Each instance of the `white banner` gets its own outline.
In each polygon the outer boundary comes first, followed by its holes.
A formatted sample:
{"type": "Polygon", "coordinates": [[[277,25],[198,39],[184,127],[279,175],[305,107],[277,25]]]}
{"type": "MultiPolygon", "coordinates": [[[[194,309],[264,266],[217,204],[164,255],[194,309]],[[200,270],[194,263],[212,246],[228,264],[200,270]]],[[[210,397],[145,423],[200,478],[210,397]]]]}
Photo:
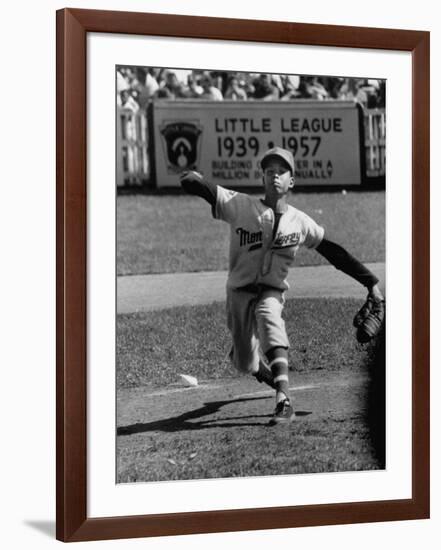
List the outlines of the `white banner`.
{"type": "Polygon", "coordinates": [[[261,185],[260,159],[266,150],[277,145],[293,151],[296,163],[296,183],[300,185],[356,185],[361,183],[359,112],[355,103],[338,101],[313,101],[302,100],[286,102],[244,101],[156,101],[153,106],[154,144],[157,188],[179,186],[179,173],[184,170],[193,169],[203,173],[209,181],[224,186],[233,187],[261,185]]]}

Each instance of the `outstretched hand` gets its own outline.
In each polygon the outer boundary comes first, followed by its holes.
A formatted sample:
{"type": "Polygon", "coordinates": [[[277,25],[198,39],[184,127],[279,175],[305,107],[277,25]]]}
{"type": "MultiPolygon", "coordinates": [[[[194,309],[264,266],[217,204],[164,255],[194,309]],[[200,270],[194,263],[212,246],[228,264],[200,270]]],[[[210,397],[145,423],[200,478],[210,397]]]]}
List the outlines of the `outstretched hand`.
{"type": "Polygon", "coordinates": [[[180,174],[180,182],[185,184],[186,183],[201,183],[203,180],[203,175],[196,171],[186,171],[180,174]]]}

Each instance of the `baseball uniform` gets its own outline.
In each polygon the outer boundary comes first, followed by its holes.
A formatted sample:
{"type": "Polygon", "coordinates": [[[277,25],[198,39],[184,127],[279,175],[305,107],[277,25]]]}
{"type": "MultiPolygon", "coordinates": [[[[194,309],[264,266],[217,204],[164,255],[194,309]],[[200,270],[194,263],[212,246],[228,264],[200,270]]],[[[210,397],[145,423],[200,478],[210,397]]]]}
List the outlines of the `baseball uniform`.
{"type": "Polygon", "coordinates": [[[284,302],[284,292],[290,287],[287,281],[288,269],[293,266],[295,257],[300,246],[314,248],[323,240],[324,229],[303,212],[289,205],[286,211],[281,215],[275,231],[275,213],[261,199],[217,186],[216,201],[214,212],[214,217],[230,224],[229,273],[227,283],[227,323],[232,335],[234,349],[233,360],[235,365],[239,370],[252,373],[257,371],[259,360],[258,349],[259,341],[263,353],[276,346],[285,347],[289,346],[282,314],[284,302]]]}

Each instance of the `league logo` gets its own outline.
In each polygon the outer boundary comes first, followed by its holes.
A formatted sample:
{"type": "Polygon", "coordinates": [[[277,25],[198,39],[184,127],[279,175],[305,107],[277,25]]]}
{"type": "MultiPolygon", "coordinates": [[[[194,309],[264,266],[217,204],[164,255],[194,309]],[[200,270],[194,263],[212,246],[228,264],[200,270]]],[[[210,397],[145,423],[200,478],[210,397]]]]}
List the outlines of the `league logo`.
{"type": "Polygon", "coordinates": [[[183,171],[196,169],[198,160],[199,140],[202,130],[197,124],[188,122],[181,122],[165,123],[160,129],[164,148],[165,157],[167,161],[167,168],[169,173],[179,173],[183,171]]]}

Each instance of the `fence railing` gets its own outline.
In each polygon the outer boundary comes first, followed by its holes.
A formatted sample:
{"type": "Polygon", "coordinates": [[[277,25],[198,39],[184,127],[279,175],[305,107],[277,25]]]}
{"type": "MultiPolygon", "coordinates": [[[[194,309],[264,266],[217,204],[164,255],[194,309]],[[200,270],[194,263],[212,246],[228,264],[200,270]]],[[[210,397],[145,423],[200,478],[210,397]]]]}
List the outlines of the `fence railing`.
{"type": "MultiPolygon", "coordinates": [[[[149,140],[147,114],[144,110],[135,113],[130,110],[118,108],[117,113],[117,121],[116,125],[117,137],[117,145],[116,149],[117,159],[117,187],[139,187],[151,183],[151,160],[149,156],[149,140]]],[[[370,109],[364,111],[364,123],[366,171],[365,177],[369,180],[369,178],[385,177],[386,150],[386,118],[384,109],[370,109]]]]}
{"type": "Polygon", "coordinates": [[[127,109],[118,109],[116,126],[117,136],[117,157],[116,161],[117,169],[117,186],[120,187],[133,185],[138,186],[142,185],[150,180],[150,161],[148,153],[148,146],[149,138],[148,131],[147,116],[145,112],[141,112],[135,113],[127,109]]]}
{"type": "Polygon", "coordinates": [[[386,118],[384,109],[370,109],[365,111],[365,141],[366,167],[366,178],[385,176],[386,150],[386,118]]]}

